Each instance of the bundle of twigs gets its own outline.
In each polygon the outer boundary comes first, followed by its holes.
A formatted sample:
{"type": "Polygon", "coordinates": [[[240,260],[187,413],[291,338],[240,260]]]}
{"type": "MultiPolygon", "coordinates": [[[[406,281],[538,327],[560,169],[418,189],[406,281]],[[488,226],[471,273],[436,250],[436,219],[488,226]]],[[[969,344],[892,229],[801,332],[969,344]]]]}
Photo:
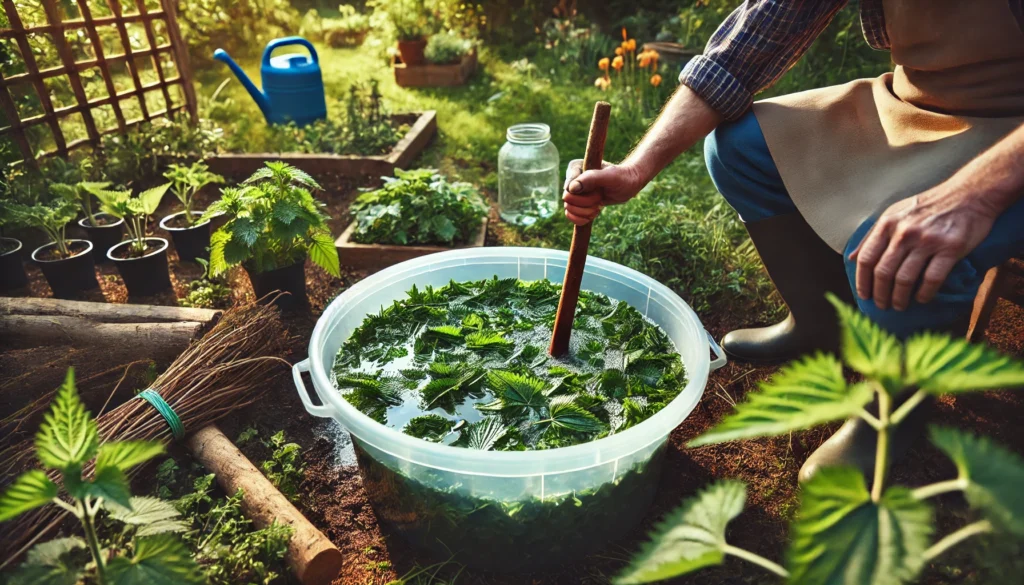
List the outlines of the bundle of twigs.
{"type": "MultiPolygon", "coordinates": [[[[185,350],[151,386],[176,412],[187,432],[195,431],[218,420],[226,414],[249,405],[259,399],[276,377],[287,371],[288,362],[281,357],[288,338],[275,307],[258,304],[250,304],[227,312],[212,330],[185,350]]],[[[167,422],[155,408],[145,401],[133,399],[97,416],[97,426],[102,441],[151,440],[169,443],[174,439],[167,422]]],[[[53,504],[23,515],[4,531],[0,546],[6,553],[0,569],[4,568],[64,520],[66,512],[53,504]]],[[[30,440],[0,452],[0,477],[9,478],[33,466],[36,454],[30,440]]]]}

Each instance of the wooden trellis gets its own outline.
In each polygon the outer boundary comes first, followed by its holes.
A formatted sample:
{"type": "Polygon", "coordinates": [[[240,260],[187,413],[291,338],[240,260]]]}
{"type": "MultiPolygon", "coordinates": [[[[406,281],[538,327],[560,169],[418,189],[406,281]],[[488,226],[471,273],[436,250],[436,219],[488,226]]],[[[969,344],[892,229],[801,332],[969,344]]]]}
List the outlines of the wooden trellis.
{"type": "Polygon", "coordinates": [[[181,112],[187,113],[193,122],[197,122],[196,99],[186,50],[177,22],[174,0],[159,0],[160,9],[147,9],[146,0],[125,0],[134,4],[134,11],[126,11],[120,0],[105,0],[110,15],[93,17],[90,0],[75,0],[79,13],[78,18],[64,20],[57,0],[40,0],[46,19],[46,23],[24,26],[14,0],[1,0],[10,28],[0,29],[0,38],[16,43],[25,71],[5,78],[0,70],[0,108],[9,124],[0,129],[0,138],[11,137],[23,159],[31,164],[38,156],[65,155],[74,148],[88,144],[97,146],[104,134],[124,131],[131,126],[161,117],[172,117],[181,112]],[[41,69],[29,43],[30,35],[50,35],[61,64],[41,69]],[[28,84],[37,94],[41,113],[21,118],[11,88],[28,84]],[[45,80],[66,76],[74,97],[74,105],[55,107],[45,80]],[[87,97],[81,74],[93,69],[99,72],[108,95],[92,99],[87,97]],[[32,127],[46,125],[52,133],[55,148],[37,152],[28,138],[32,127]],[[65,32],[85,30],[92,53],[77,61],[65,32]],[[80,113],[85,130],[85,137],[68,140],[61,128],[60,121],[80,113]],[[107,55],[99,31],[101,26],[116,29],[123,53],[107,55]],[[128,31],[129,23],[142,23],[149,49],[133,49],[128,31]],[[95,109],[110,105],[116,125],[101,128],[94,114],[95,109]],[[131,82],[130,88],[118,92],[116,79],[110,67],[121,65],[126,69],[131,82]],[[157,81],[146,85],[140,77],[140,68],[147,58],[156,73],[157,81]],[[153,21],[164,22],[168,42],[158,45],[153,21]],[[148,107],[146,97],[152,92],[158,92],[164,107],[159,109],[148,107]],[[126,119],[126,104],[142,112],[140,117],[126,119]],[[174,71],[166,72],[161,59],[166,54],[174,71]],[[171,87],[181,85],[178,104],[172,96],[171,87]],[[137,107],[128,102],[137,100],[137,107]]]}

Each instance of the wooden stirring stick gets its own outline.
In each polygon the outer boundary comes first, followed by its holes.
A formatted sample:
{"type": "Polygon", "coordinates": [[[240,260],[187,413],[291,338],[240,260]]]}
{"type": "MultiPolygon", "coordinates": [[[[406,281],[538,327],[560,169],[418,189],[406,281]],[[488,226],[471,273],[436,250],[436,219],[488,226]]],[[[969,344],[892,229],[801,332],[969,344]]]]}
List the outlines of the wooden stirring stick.
{"type": "MultiPolygon", "coordinates": [[[[575,225],[560,299],[556,315],[549,352],[553,357],[560,357],[568,352],[573,322],[586,261],[593,221],[581,226],[575,225]]],[[[602,168],[605,143],[610,116],[611,104],[599,100],[595,106],[589,133],[583,165],[583,171],[602,168]]]]}

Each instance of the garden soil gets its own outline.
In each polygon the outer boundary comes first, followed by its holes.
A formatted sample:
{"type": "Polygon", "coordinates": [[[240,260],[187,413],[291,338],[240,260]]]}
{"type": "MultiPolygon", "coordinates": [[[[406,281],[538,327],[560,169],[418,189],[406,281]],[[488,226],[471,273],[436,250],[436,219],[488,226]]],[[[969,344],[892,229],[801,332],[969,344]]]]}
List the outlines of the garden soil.
{"type": "MultiPolygon", "coordinates": [[[[569,585],[606,583],[623,565],[660,517],[711,481],[722,478],[737,478],[749,483],[747,511],[729,525],[729,542],[773,559],[782,559],[787,537],[787,524],[796,509],[796,473],[806,456],[828,437],[831,429],[818,429],[790,436],[687,449],[683,445],[715,424],[777,368],[731,364],[711,374],[704,397],[690,416],[671,435],[667,460],[656,502],[640,527],[622,536],[618,543],[573,565],[534,575],[496,575],[470,571],[448,562],[439,573],[466,585],[569,585]]],[[[297,505],[316,526],[326,533],[345,554],[345,566],[334,585],[383,585],[433,560],[419,558],[406,544],[380,526],[367,499],[344,436],[332,422],[311,418],[301,405],[289,376],[269,389],[264,401],[227,417],[220,425],[230,438],[255,425],[264,437],[283,428],[289,440],[301,444],[307,469],[297,505]]],[[[1024,454],[1024,394],[995,392],[942,398],[934,407],[934,420],[941,424],[954,425],[988,435],[1024,454]]],[[[1024,557],[1023,550],[1006,550],[1006,544],[992,541],[955,550],[954,555],[928,567],[921,582],[929,585],[996,582],[983,569],[990,564],[1006,568],[1024,557]]],[[[307,341],[321,311],[334,297],[366,275],[347,271],[335,279],[307,264],[310,311],[285,317],[294,340],[288,357],[293,363],[305,358],[307,341]]],[[[915,444],[905,464],[895,468],[894,481],[916,486],[954,476],[955,469],[939,452],[922,440],[915,444]]],[[[988,331],[988,341],[1005,352],[1024,357],[1024,309],[1001,300],[988,331]]],[[[677,581],[694,585],[748,585],[778,583],[760,568],[729,558],[724,566],[702,571],[677,581]]],[[[327,188],[333,233],[340,233],[348,223],[347,207],[356,193],[351,183],[337,181],[327,188]]],[[[172,251],[170,257],[174,293],[131,301],[173,305],[185,292],[186,283],[202,273],[196,265],[180,264],[172,251]]],[[[701,316],[708,330],[717,337],[736,327],[755,324],[756,312],[731,309],[701,316]]],[[[938,498],[939,533],[944,534],[971,516],[960,496],[938,498]]],[[[127,302],[126,293],[113,266],[96,267],[102,288],[86,297],[109,302],[127,302]]],[[[245,271],[235,269],[230,278],[236,302],[253,298],[245,271]]],[[[51,295],[37,268],[29,267],[31,281],[27,294],[40,297],[51,295]]],[[[1018,583],[1024,567],[1017,566],[1004,575],[1018,575],[999,583],[1018,583]]],[[[495,244],[498,227],[489,227],[488,244],[495,244]]],[[[199,208],[213,197],[216,191],[202,193],[199,208]]],[[[1016,282],[1016,294],[1024,297],[1024,282],[1016,282]]],[[[157,217],[177,209],[167,207],[157,217]]]]}

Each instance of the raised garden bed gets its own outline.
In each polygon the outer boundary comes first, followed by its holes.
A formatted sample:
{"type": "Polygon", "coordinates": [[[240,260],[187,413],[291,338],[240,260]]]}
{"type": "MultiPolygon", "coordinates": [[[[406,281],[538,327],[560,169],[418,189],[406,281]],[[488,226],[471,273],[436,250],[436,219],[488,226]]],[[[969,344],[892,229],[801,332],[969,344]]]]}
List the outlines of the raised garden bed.
{"type": "Polygon", "coordinates": [[[477,66],[477,55],[475,47],[458,63],[441,65],[433,64],[428,64],[417,66],[408,66],[396,58],[393,68],[396,83],[403,87],[446,87],[463,85],[474,72],[477,66]]]}
{"type": "Polygon", "coordinates": [[[479,247],[484,246],[486,235],[487,217],[481,221],[479,229],[472,241],[464,245],[449,247],[437,246],[374,244],[363,244],[352,241],[351,238],[356,226],[355,222],[351,222],[335,243],[342,264],[355,269],[367,271],[371,273],[406,260],[452,249],[479,247]]]}
{"type": "Polygon", "coordinates": [[[213,155],[206,160],[210,170],[215,173],[232,177],[247,176],[259,169],[269,160],[278,160],[286,162],[312,175],[327,174],[348,177],[375,177],[392,174],[395,168],[405,169],[425,148],[437,132],[436,111],[431,110],[418,114],[399,114],[392,117],[396,124],[409,124],[411,128],[387,155],[355,155],[288,153],[224,153],[213,155]]]}

